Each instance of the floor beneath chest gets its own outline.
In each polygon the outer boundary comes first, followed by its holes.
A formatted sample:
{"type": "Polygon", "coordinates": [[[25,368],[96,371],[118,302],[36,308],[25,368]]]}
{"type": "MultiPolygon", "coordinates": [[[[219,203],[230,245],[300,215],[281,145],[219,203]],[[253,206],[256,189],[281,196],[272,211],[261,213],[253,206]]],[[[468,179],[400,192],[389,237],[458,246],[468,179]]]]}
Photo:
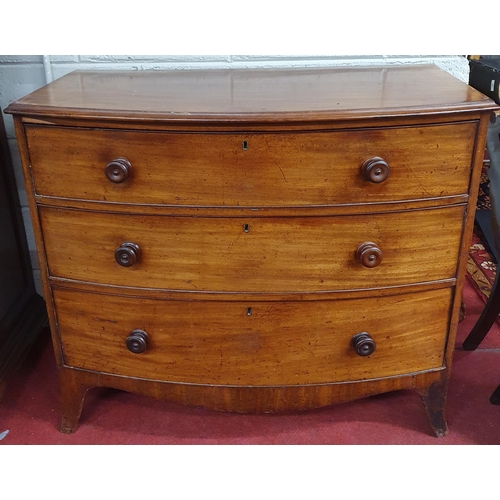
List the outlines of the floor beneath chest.
{"type": "Polygon", "coordinates": [[[461,345],[482,310],[483,303],[467,282],[464,293],[466,317],[459,325],[458,335],[447,404],[449,435],[439,439],[433,437],[419,396],[414,391],[400,391],[311,411],[280,415],[241,415],[215,412],[197,408],[189,408],[167,402],[108,389],[93,389],[87,395],[79,427],[72,436],[59,433],[60,415],[56,370],[50,339],[45,335],[16,374],[4,393],[0,407],[0,444],[275,444],[500,444],[500,406],[491,405],[488,398],[500,382],[500,327],[496,323],[478,350],[470,352],[463,351],[461,345]]]}

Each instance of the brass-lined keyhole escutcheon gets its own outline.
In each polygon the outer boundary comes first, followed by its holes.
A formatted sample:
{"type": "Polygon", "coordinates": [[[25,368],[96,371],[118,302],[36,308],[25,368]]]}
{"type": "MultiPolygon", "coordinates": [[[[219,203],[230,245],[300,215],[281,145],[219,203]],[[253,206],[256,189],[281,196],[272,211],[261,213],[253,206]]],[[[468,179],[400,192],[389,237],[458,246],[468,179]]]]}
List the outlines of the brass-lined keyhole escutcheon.
{"type": "Polygon", "coordinates": [[[252,308],[250,307],[249,306],[246,310],[246,314],[247,316],[251,316],[252,314],[252,308]]]}
{"type": "Polygon", "coordinates": [[[247,233],[249,232],[249,224],[244,224],[243,227],[244,232],[247,233]]]}
{"type": "Polygon", "coordinates": [[[248,151],[248,142],[249,141],[246,140],[242,141],[242,149],[246,151],[247,149],[248,151]]]}

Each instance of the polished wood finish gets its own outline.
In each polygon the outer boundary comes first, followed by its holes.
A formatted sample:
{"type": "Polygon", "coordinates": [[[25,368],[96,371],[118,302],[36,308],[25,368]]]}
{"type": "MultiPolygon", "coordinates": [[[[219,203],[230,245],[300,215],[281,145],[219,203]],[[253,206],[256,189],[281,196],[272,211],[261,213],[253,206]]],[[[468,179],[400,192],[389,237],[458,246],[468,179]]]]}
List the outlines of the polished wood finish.
{"type": "Polygon", "coordinates": [[[129,351],[135,354],[140,354],[144,352],[148,346],[149,342],[149,336],[145,331],[141,330],[133,330],[126,340],[125,343],[129,351]]]}
{"type": "MultiPolygon", "coordinates": [[[[71,368],[62,366],[59,370],[63,411],[63,418],[60,432],[71,433],[77,429],[86,392],[89,388],[103,386],[136,393],[193,406],[202,406],[213,410],[243,413],[272,413],[312,409],[331,405],[333,401],[337,403],[346,402],[391,391],[413,389],[417,391],[430,386],[446,372],[444,368],[426,372],[382,379],[375,379],[357,382],[311,385],[260,387],[233,387],[214,385],[180,384],[130,377],[125,377],[71,368]]],[[[439,428],[439,436],[443,435],[439,428]]]]}
{"type": "Polygon", "coordinates": [[[127,180],[131,176],[132,172],[132,166],[130,162],[125,158],[118,158],[108,163],[105,168],[105,174],[108,180],[115,184],[119,184],[127,180]]]}
{"type": "Polygon", "coordinates": [[[376,343],[367,332],[361,332],[352,337],[351,341],[351,345],[355,351],[357,355],[364,357],[369,356],[375,351],[376,347],[376,343]]]}
{"type": "Polygon", "coordinates": [[[184,206],[253,207],[329,205],[351,203],[375,203],[457,195],[467,193],[470,174],[469,170],[477,125],[474,121],[461,123],[397,128],[368,128],[361,130],[304,132],[299,134],[287,132],[250,134],[212,133],[168,133],[30,126],[26,126],[31,166],[38,195],[104,202],[184,206]],[[360,170],[364,162],[375,154],[383,156],[392,168],[390,177],[383,183],[368,182],[360,170]],[[133,166],[133,174],[123,182],[115,185],[101,172],[112,159],[124,156],[133,166]],[[248,150],[242,148],[243,139],[248,140],[248,150]]]}
{"type": "Polygon", "coordinates": [[[365,242],[358,246],[356,253],[356,258],[364,267],[371,268],[378,266],[382,262],[383,256],[382,252],[376,244],[372,242],[365,242]]]}
{"type": "Polygon", "coordinates": [[[139,245],[131,242],[124,242],[116,249],[114,255],[116,263],[123,267],[128,267],[132,266],[138,262],[141,255],[141,251],[139,245]]]}
{"type": "Polygon", "coordinates": [[[139,310],[135,306],[137,299],[116,296],[81,293],[74,290],[56,289],[54,293],[65,366],[143,378],[166,380],[170,382],[257,386],[324,383],[384,377],[438,368],[442,366],[449,319],[451,292],[450,288],[414,294],[344,300],[293,302],[242,302],[234,300],[215,304],[209,302],[141,300],[139,310]],[[371,359],[359,357],[351,347],[352,336],[367,330],[378,345],[371,359]],[[129,354],[125,347],[125,338],[135,329],[145,330],[149,338],[148,349],[140,356],[129,354]],[[429,310],[429,316],[424,323],[414,310],[429,310]]]}
{"type": "Polygon", "coordinates": [[[234,123],[278,122],[285,125],[291,122],[322,123],[334,120],[359,120],[376,116],[385,118],[430,115],[463,112],[475,113],[492,110],[492,100],[432,65],[360,67],[316,69],[164,71],[97,71],[76,71],[19,100],[8,108],[8,112],[46,119],[55,117],[88,120],[123,121],[127,122],[234,123]]]}
{"type": "Polygon", "coordinates": [[[442,197],[427,198],[408,201],[389,201],[381,203],[352,203],[346,204],[300,207],[205,207],[152,205],[121,203],[113,203],[90,201],[34,195],[34,199],[38,205],[43,206],[99,211],[111,213],[121,213],[128,214],[133,213],[145,215],[190,216],[204,216],[209,212],[212,218],[229,217],[260,216],[265,217],[306,216],[362,215],[370,215],[375,211],[379,213],[441,207],[462,204],[466,205],[469,199],[468,193],[442,197]]]}
{"type": "Polygon", "coordinates": [[[419,391],[436,436],[446,433],[444,409],[485,138],[489,112],[496,107],[490,100],[433,66],[313,70],[99,73],[72,73],[8,107],[14,115],[41,264],[60,380],[63,410],[62,432],[75,431],[86,391],[93,386],[106,386],[219,410],[265,412],[314,408],[402,388],[419,391]],[[115,261],[115,251],[125,244],[139,246],[133,266],[124,267],[115,261]]]}
{"type": "Polygon", "coordinates": [[[456,263],[462,232],[464,205],[418,211],[394,212],[369,216],[252,218],[162,217],[67,210],[40,207],[39,212],[47,251],[50,276],[111,285],[190,291],[245,292],[303,292],[356,289],[400,285],[452,278],[456,276],[456,263]],[[125,240],[131,240],[141,248],[141,256],[132,267],[120,268],[114,259],[115,249],[125,240]],[[367,240],[376,241],[385,258],[377,267],[367,267],[355,256],[359,245],[367,240]],[[247,233],[244,229],[244,223],[250,225],[247,233]]]}
{"type": "Polygon", "coordinates": [[[374,157],[365,161],[361,166],[361,174],[365,180],[377,184],[386,181],[390,173],[390,168],[386,161],[379,157],[374,157]]]}
{"type": "Polygon", "coordinates": [[[229,300],[252,301],[256,299],[263,301],[277,301],[284,302],[300,300],[305,301],[315,300],[348,299],[363,297],[383,297],[394,294],[395,289],[401,293],[434,290],[455,286],[457,279],[453,278],[416,284],[407,284],[395,287],[381,287],[358,290],[351,289],[347,290],[316,291],[304,293],[300,292],[285,292],[281,293],[271,292],[208,292],[187,290],[183,291],[162,289],[117,286],[84,282],[68,279],[50,277],[49,282],[52,287],[61,287],[94,293],[118,293],[123,296],[131,297],[154,298],[166,300],[174,300],[207,301],[216,302],[229,300]]]}

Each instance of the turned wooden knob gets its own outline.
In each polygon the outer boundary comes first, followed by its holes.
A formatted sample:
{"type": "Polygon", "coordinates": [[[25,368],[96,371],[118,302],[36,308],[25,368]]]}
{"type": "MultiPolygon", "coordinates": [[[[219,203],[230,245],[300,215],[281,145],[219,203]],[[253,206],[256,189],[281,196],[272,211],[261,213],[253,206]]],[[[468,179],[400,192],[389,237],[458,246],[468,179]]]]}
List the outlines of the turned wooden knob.
{"type": "Polygon", "coordinates": [[[148,336],[146,332],[142,330],[133,330],[130,334],[126,341],[126,345],[129,351],[133,353],[138,354],[142,353],[146,350],[149,340],[148,336]]]}
{"type": "Polygon", "coordinates": [[[361,166],[361,173],[364,179],[370,182],[375,183],[381,183],[385,181],[388,177],[390,173],[390,167],[382,158],[378,157],[372,157],[364,162],[361,166]]]}
{"type": "Polygon", "coordinates": [[[121,266],[125,267],[129,267],[135,264],[139,260],[141,253],[140,247],[138,245],[131,242],[123,242],[115,251],[115,261],[121,266]]]}
{"type": "Polygon", "coordinates": [[[356,251],[356,258],[360,261],[362,265],[366,267],[371,268],[378,266],[382,261],[382,252],[375,243],[371,242],[365,242],[360,244],[356,251]]]}
{"type": "Polygon", "coordinates": [[[371,355],[375,351],[376,347],[375,343],[371,337],[367,332],[362,332],[355,335],[351,340],[351,346],[359,356],[363,356],[363,357],[371,355]]]}
{"type": "Polygon", "coordinates": [[[123,182],[131,176],[132,170],[132,165],[127,159],[123,158],[117,158],[108,163],[105,169],[105,173],[108,180],[114,183],[118,184],[123,182]]]}

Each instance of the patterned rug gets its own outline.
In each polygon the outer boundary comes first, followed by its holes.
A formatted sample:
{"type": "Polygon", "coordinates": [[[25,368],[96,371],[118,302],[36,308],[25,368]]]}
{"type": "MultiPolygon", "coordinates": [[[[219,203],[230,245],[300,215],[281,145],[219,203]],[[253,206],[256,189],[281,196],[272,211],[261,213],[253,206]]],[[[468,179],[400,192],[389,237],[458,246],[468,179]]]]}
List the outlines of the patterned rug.
{"type": "Polygon", "coordinates": [[[490,294],[495,277],[496,271],[496,265],[493,257],[486,247],[480,228],[476,226],[474,230],[467,266],[467,277],[482,300],[486,302],[490,294]]]}
{"type": "MultiPolygon", "coordinates": [[[[497,264],[494,257],[490,251],[488,243],[478,223],[476,223],[474,228],[467,266],[467,278],[483,302],[486,302],[490,294],[495,277],[497,264]]],[[[489,197],[489,182],[487,173],[489,166],[489,159],[485,157],[482,173],[477,206],[477,211],[491,209],[489,197]]],[[[500,325],[500,316],[498,322],[500,325]]]]}

